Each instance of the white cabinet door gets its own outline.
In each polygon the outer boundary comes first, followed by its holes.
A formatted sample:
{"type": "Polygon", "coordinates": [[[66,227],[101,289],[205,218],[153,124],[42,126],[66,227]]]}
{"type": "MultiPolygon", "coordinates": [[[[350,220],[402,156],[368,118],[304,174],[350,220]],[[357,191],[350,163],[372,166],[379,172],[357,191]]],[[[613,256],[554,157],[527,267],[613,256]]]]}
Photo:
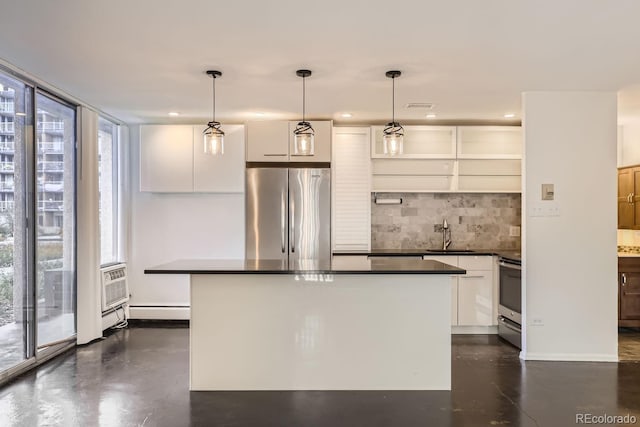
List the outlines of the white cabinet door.
{"type": "Polygon", "coordinates": [[[223,128],[225,133],[224,142],[224,154],[220,156],[214,156],[204,153],[203,132],[207,126],[194,126],[193,131],[193,192],[202,192],[239,193],[244,192],[244,175],[245,167],[244,156],[245,152],[244,141],[244,125],[228,125],[223,128]]]}
{"type": "Polygon", "coordinates": [[[371,246],[371,184],[369,147],[370,129],[365,127],[334,127],[332,170],[332,212],[333,250],[362,250],[369,251],[371,246]]]}
{"type": "MultiPolygon", "coordinates": [[[[392,157],[394,158],[437,159],[456,159],[456,127],[452,126],[407,126],[404,128],[403,149],[403,154],[392,157]]],[[[384,154],[383,137],[383,132],[384,126],[372,126],[372,149],[371,153],[373,158],[389,158],[389,156],[384,154]]]]}
{"type": "Polygon", "coordinates": [[[140,127],[140,191],[153,192],[193,192],[193,125],[145,125],[140,127]]]}
{"type": "Polygon", "coordinates": [[[314,130],[314,155],[310,156],[300,155],[295,155],[294,138],[294,131],[298,122],[292,120],[289,124],[289,157],[291,162],[331,162],[332,121],[309,121],[314,130]]]}
{"type": "Polygon", "coordinates": [[[248,162],[284,162],[289,161],[289,121],[257,121],[246,123],[246,158],[248,162]]]}
{"type": "Polygon", "coordinates": [[[457,150],[457,155],[458,159],[469,158],[484,159],[520,159],[522,156],[522,128],[519,126],[459,126],[457,133],[458,137],[457,150]]]}
{"type": "MultiPolygon", "coordinates": [[[[458,291],[459,275],[451,275],[451,325],[455,326],[459,324],[458,317],[459,319],[459,306],[458,308],[459,300],[458,291]]],[[[439,261],[446,264],[457,267],[459,262],[464,257],[460,257],[451,255],[427,255],[423,256],[423,260],[432,260],[439,261]]]]}
{"type": "Polygon", "coordinates": [[[458,278],[458,325],[465,326],[489,326],[495,324],[493,317],[493,275],[491,271],[467,271],[467,274],[458,278]]]}

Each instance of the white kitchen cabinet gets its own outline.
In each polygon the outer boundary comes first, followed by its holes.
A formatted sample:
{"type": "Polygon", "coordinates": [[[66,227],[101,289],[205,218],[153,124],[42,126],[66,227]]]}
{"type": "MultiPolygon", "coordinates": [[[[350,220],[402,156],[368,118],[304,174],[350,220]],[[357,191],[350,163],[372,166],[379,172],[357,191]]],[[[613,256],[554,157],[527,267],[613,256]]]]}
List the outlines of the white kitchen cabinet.
{"type": "Polygon", "coordinates": [[[315,133],[314,140],[314,155],[308,156],[296,155],[294,148],[294,131],[298,121],[256,121],[246,123],[246,158],[248,162],[331,162],[331,154],[332,121],[310,121],[315,133]]]}
{"type": "Polygon", "coordinates": [[[240,193],[244,191],[244,127],[240,125],[225,126],[225,153],[221,156],[204,155],[202,132],[206,126],[196,125],[143,125],[140,129],[140,191],[149,192],[181,193],[210,192],[240,193]]]}
{"type": "Polygon", "coordinates": [[[140,191],[151,192],[193,192],[193,125],[145,125],[140,127],[140,191]]]}
{"type": "Polygon", "coordinates": [[[289,160],[289,121],[256,121],[246,123],[246,160],[249,162],[285,162],[289,160]]]}
{"type": "Polygon", "coordinates": [[[453,190],[455,166],[455,160],[447,159],[428,160],[422,159],[410,159],[374,158],[372,162],[372,191],[399,192],[409,191],[416,192],[448,192],[453,190]]]}
{"type": "Polygon", "coordinates": [[[481,271],[467,270],[467,274],[463,275],[458,278],[458,325],[463,326],[490,326],[496,323],[493,317],[493,288],[492,277],[493,275],[491,271],[481,271]]]}
{"type": "Polygon", "coordinates": [[[455,192],[516,193],[521,191],[522,129],[517,126],[405,126],[404,154],[392,157],[382,154],[382,126],[372,126],[372,191],[383,192],[455,192]]]}
{"type": "Polygon", "coordinates": [[[435,260],[464,269],[468,272],[464,275],[451,275],[451,323],[453,333],[470,333],[465,331],[466,326],[477,329],[470,329],[473,333],[485,333],[490,332],[489,328],[480,331],[477,327],[488,327],[495,326],[497,322],[496,307],[496,292],[494,278],[495,261],[492,255],[463,255],[459,256],[449,255],[425,255],[423,259],[435,260]]]}
{"type": "Polygon", "coordinates": [[[289,124],[289,161],[294,162],[331,162],[332,140],[332,121],[309,121],[314,130],[314,155],[309,156],[303,155],[296,155],[294,147],[295,143],[294,131],[298,122],[299,121],[291,121],[289,124]]]}
{"type": "MultiPolygon", "coordinates": [[[[458,275],[450,275],[451,285],[451,326],[458,325],[458,275]]],[[[439,256],[435,255],[435,256],[426,255],[422,257],[425,260],[432,260],[437,261],[454,266],[458,266],[458,256],[445,255],[439,256]]]]}
{"type": "Polygon", "coordinates": [[[347,250],[358,250],[369,251],[371,246],[371,203],[370,158],[369,147],[370,129],[366,127],[335,127],[333,138],[332,171],[332,243],[334,251],[347,250]]]}
{"type": "MultiPolygon", "coordinates": [[[[404,128],[403,149],[403,154],[392,157],[398,159],[404,158],[425,159],[455,159],[456,155],[456,126],[407,126],[404,128]]],[[[372,126],[371,151],[372,158],[389,158],[389,155],[384,154],[383,135],[384,126],[372,126]]]]}
{"type": "Polygon", "coordinates": [[[213,156],[204,152],[203,132],[207,126],[195,126],[193,134],[193,192],[240,193],[244,192],[245,161],[244,156],[245,152],[244,139],[244,125],[226,125],[223,129],[225,133],[224,142],[224,154],[220,156],[213,156]]]}
{"type": "Polygon", "coordinates": [[[522,131],[520,126],[459,126],[457,130],[457,159],[471,158],[476,159],[521,159],[522,155],[522,131]]]}

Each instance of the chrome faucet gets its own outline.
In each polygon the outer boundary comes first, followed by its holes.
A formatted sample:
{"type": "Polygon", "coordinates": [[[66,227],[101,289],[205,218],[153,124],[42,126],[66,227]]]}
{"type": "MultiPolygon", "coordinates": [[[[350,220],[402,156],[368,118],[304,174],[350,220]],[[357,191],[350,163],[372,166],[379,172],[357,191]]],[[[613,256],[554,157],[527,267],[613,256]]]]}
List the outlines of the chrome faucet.
{"type": "Polygon", "coordinates": [[[444,219],[443,222],[442,226],[443,238],[443,245],[442,250],[447,250],[447,249],[450,245],[452,243],[451,238],[451,231],[450,231],[448,223],[446,219],[444,219]],[[448,233],[448,238],[447,236],[448,233]]]}

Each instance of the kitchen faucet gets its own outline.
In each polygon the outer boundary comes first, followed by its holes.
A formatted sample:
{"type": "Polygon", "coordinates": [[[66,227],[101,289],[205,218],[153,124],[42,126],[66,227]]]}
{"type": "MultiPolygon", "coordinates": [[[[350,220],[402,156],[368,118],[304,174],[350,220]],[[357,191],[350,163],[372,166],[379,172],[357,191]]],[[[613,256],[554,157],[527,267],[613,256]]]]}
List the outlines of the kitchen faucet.
{"type": "Polygon", "coordinates": [[[452,243],[451,238],[451,231],[450,231],[448,223],[446,219],[444,219],[443,222],[442,226],[443,232],[443,245],[442,249],[447,251],[448,246],[452,243]],[[447,235],[447,231],[448,233],[448,238],[447,235]]]}

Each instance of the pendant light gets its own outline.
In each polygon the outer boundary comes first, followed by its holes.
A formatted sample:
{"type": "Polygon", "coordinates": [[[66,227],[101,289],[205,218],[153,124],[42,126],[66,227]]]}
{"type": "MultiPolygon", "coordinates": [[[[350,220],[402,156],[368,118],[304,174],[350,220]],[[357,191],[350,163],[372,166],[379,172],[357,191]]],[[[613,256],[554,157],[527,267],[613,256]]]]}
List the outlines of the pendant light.
{"type": "Polygon", "coordinates": [[[311,76],[312,72],[309,70],[301,69],[296,71],[296,75],[302,78],[303,84],[302,121],[298,123],[294,131],[294,155],[310,156],[314,155],[314,130],[310,123],[305,120],[305,97],[306,93],[305,78],[311,76]]]}
{"type": "Polygon", "coordinates": [[[221,129],[221,123],[215,120],[215,79],[223,74],[219,71],[215,70],[209,70],[205,73],[212,77],[213,85],[212,110],[213,112],[212,117],[212,121],[208,122],[207,127],[203,133],[204,135],[204,153],[212,155],[220,155],[224,154],[224,133],[221,129]]]}
{"type": "Polygon", "coordinates": [[[392,156],[403,154],[403,140],[404,130],[400,123],[395,121],[395,78],[400,76],[402,72],[395,70],[387,71],[385,76],[392,79],[392,121],[387,124],[383,131],[383,144],[384,154],[392,156]]]}

